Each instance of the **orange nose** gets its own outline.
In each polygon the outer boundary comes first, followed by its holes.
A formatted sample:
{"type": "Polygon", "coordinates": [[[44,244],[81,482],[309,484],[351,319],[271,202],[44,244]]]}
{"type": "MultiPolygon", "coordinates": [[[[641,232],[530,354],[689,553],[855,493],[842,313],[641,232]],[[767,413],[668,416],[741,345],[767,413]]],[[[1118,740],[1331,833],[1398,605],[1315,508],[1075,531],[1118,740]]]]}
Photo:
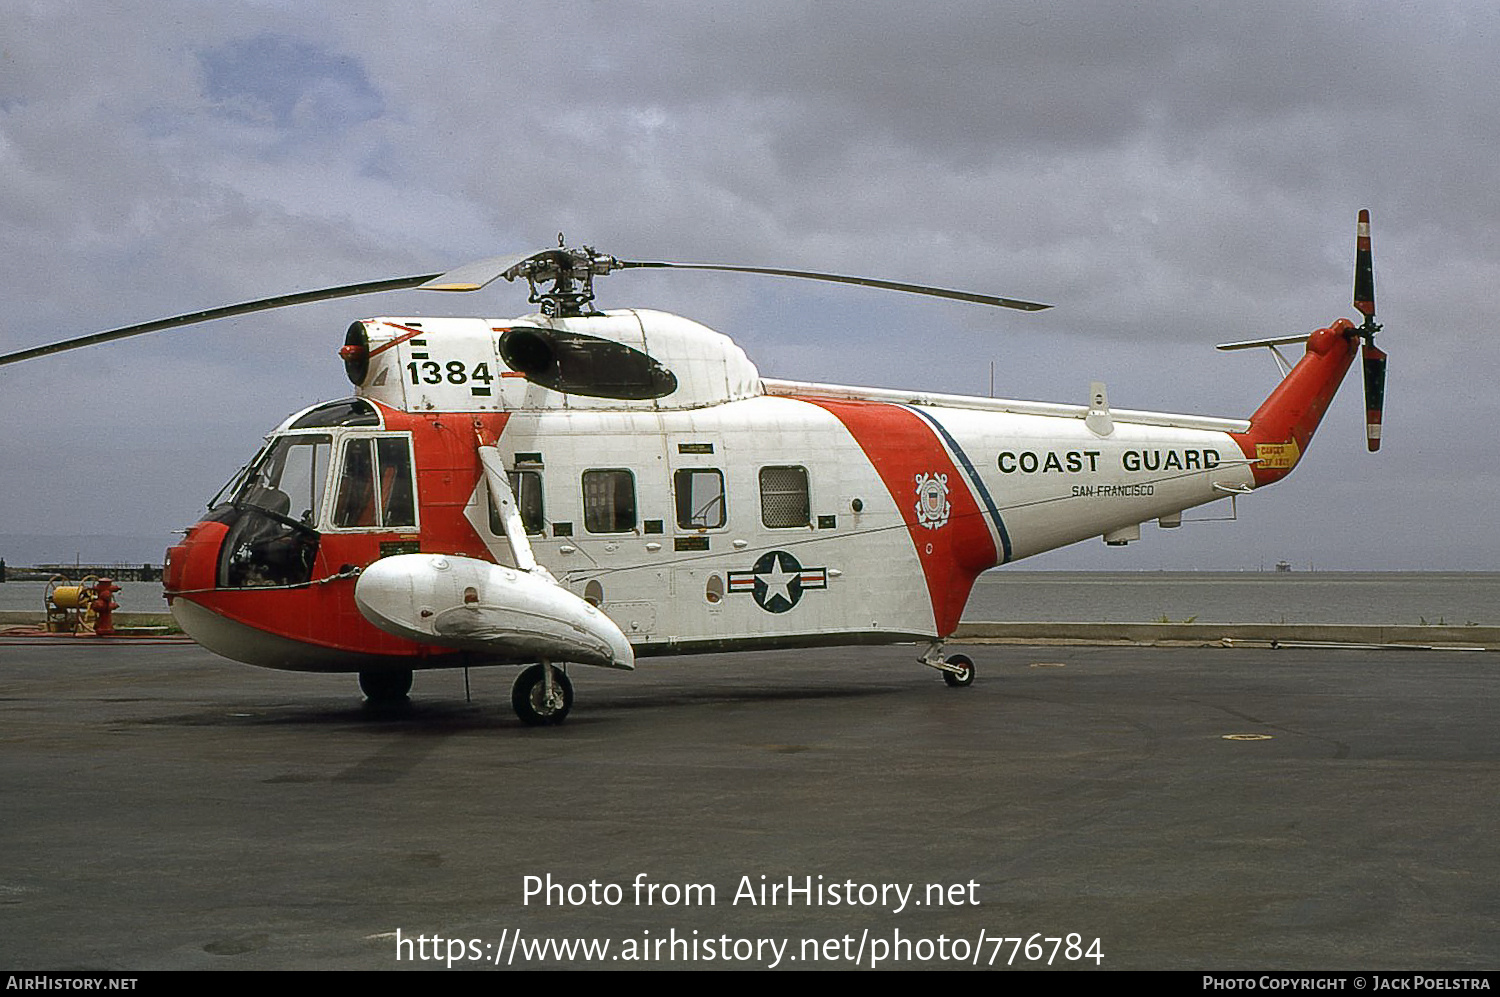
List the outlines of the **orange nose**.
{"type": "Polygon", "coordinates": [[[216,522],[200,522],[190,529],[181,543],[168,549],[163,578],[165,593],[169,602],[177,594],[211,589],[216,587],[218,555],[228,528],[225,524],[216,522]]]}

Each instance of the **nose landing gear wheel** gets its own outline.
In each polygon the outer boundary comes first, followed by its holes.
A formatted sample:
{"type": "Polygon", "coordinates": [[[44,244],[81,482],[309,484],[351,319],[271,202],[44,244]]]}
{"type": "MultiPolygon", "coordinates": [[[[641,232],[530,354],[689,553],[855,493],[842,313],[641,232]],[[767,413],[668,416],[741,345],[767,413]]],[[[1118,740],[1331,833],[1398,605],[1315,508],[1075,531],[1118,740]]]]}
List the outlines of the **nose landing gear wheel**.
{"type": "Polygon", "coordinates": [[[369,703],[379,705],[387,705],[403,702],[407,699],[413,683],[413,674],[411,670],[398,671],[359,672],[359,686],[369,703]]]}
{"type": "Polygon", "coordinates": [[[517,678],[513,687],[512,700],[513,706],[519,718],[528,725],[554,725],[562,723],[570,710],[573,702],[573,689],[567,675],[559,668],[552,666],[552,693],[549,698],[543,664],[535,664],[524,669],[517,678]]]}
{"type": "Polygon", "coordinates": [[[957,654],[947,658],[947,663],[962,670],[958,672],[944,671],[943,676],[946,683],[951,687],[967,687],[973,683],[975,676],[975,669],[973,661],[967,656],[962,654],[957,654]]]}

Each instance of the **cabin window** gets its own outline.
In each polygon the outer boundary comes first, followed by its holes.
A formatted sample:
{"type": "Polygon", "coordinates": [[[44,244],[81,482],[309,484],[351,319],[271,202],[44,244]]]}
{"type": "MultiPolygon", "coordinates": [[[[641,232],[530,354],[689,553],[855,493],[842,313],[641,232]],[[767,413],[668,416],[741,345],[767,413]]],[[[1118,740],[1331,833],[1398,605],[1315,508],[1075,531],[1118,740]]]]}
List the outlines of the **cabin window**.
{"type": "MultiPolygon", "coordinates": [[[[539,535],[545,533],[545,522],[542,489],[542,475],[540,471],[531,470],[507,471],[508,482],[517,503],[526,534],[539,535]]],[[[498,504],[491,494],[489,504],[489,524],[491,533],[497,536],[505,535],[504,525],[500,516],[498,504]]]]}
{"type": "Polygon", "coordinates": [[[628,470],[605,469],[585,471],[582,476],[585,529],[591,533],[622,533],[634,530],[637,520],[634,475],[628,470]]]}
{"type": "Polygon", "coordinates": [[[801,466],[772,466],[761,468],[759,477],[763,525],[770,528],[804,527],[810,525],[810,503],[807,469],[801,466]]]}
{"type": "Polygon", "coordinates": [[[726,522],[725,490],[723,474],[720,470],[707,468],[678,469],[674,474],[674,489],[677,524],[681,529],[712,529],[722,527],[726,522]]]}
{"type": "Polygon", "coordinates": [[[410,443],[406,437],[362,437],[348,439],[344,445],[342,467],[334,505],[333,526],[345,528],[403,528],[416,526],[415,493],[412,478],[410,443]]]}

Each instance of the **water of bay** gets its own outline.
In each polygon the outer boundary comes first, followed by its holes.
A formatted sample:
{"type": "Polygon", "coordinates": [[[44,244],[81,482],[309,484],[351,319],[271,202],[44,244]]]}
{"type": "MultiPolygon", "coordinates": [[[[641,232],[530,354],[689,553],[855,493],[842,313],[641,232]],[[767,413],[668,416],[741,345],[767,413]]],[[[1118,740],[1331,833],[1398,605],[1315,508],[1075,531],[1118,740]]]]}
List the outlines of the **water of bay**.
{"type": "MultiPolygon", "coordinates": [[[[1000,569],[983,575],[975,585],[963,618],[972,621],[1051,622],[1146,622],[1370,624],[1407,625],[1431,624],[1500,626],[1500,573],[1168,572],[1041,572],[1000,569]]],[[[160,583],[126,582],[117,598],[124,612],[165,612],[160,583]]],[[[41,612],[45,583],[13,581],[0,585],[0,609],[41,612]]]]}

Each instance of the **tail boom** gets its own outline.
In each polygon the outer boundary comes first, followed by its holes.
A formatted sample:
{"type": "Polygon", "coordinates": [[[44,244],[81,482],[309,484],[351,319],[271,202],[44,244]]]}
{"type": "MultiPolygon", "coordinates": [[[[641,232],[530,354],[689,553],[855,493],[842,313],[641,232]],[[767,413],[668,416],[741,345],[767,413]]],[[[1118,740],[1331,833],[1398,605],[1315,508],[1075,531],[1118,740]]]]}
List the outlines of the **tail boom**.
{"type": "Polygon", "coordinates": [[[1340,318],[1329,327],[1316,330],[1308,336],[1306,353],[1252,416],[1248,431],[1230,434],[1252,464],[1256,487],[1276,482],[1288,474],[1303,454],[1355,357],[1359,336],[1356,327],[1347,319],[1340,318]]]}

